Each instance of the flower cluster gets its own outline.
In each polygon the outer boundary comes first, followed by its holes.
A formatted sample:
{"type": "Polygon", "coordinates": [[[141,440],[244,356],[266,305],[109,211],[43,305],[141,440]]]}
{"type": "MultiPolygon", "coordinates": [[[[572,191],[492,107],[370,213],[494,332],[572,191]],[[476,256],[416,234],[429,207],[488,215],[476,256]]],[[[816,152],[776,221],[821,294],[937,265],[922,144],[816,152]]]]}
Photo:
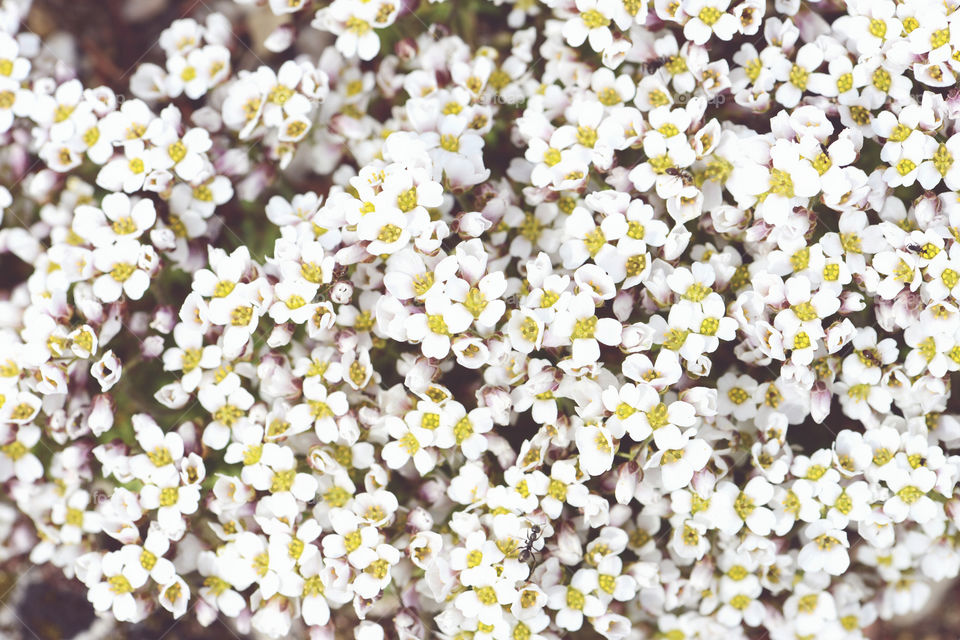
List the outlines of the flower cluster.
{"type": "Polygon", "coordinates": [[[357,639],[547,640],[582,631],[608,638],[865,638],[874,622],[923,610],[939,583],[960,575],[960,417],[951,401],[951,376],[960,366],[960,8],[932,0],[580,0],[431,2],[238,0],[172,23],[159,37],[162,60],[138,64],[125,97],[104,86],[91,87],[26,28],[23,3],[0,3],[0,257],[12,283],[0,302],[0,482],[10,510],[4,553],[54,565],[84,584],[94,610],[119,622],[138,622],[159,609],[274,637],[306,633],[322,639],[351,628],[357,639]],[[276,23],[254,64],[237,30],[268,13],[276,23]]]}

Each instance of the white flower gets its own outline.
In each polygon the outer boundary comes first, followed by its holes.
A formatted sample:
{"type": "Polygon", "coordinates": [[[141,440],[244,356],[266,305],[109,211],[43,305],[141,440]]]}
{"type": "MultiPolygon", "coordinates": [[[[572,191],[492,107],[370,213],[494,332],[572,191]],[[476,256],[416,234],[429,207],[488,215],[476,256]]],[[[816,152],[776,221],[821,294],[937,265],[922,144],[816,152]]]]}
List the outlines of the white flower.
{"type": "Polygon", "coordinates": [[[823,62],[824,54],[820,46],[815,43],[808,43],[799,48],[794,62],[785,56],[778,58],[772,66],[773,71],[777,79],[785,82],[776,91],[776,100],[785,107],[792,108],[798,104],[811,79],[811,75],[823,62]]]}
{"type": "Polygon", "coordinates": [[[98,186],[111,191],[123,191],[129,193],[138,191],[143,188],[146,181],[153,171],[152,158],[146,151],[144,142],[139,139],[127,140],[123,145],[123,156],[117,157],[105,163],[97,175],[96,182],[98,186]]]}
{"type": "Polygon", "coordinates": [[[386,418],[386,428],[393,440],[383,447],[383,457],[389,468],[398,469],[404,465],[407,461],[412,459],[417,471],[422,475],[427,473],[433,469],[437,460],[436,452],[429,446],[433,444],[434,436],[432,431],[416,425],[409,425],[399,418],[391,416],[386,418]]]}
{"type": "Polygon", "coordinates": [[[115,302],[123,294],[133,300],[138,300],[143,296],[150,284],[150,276],[144,267],[148,256],[147,249],[133,238],[121,238],[114,243],[97,248],[93,254],[94,267],[102,274],[95,280],[93,290],[95,295],[104,302],[115,302]]]}
{"type": "Polygon", "coordinates": [[[804,528],[804,536],[808,541],[801,549],[797,559],[798,566],[804,571],[812,572],[823,571],[832,575],[841,575],[849,568],[850,560],[847,550],[849,545],[846,533],[827,520],[820,520],[810,524],[804,528]]]}
{"type": "Polygon", "coordinates": [[[174,327],[173,336],[177,346],[166,350],[163,355],[164,369],[168,371],[183,371],[181,383],[185,391],[191,392],[196,389],[200,382],[204,370],[214,369],[220,366],[222,361],[220,348],[215,345],[204,345],[202,332],[190,325],[179,323],[174,327]]]}
{"type": "Polygon", "coordinates": [[[660,474],[660,481],[664,491],[672,491],[683,488],[689,485],[695,473],[705,467],[713,453],[709,444],[704,440],[692,437],[687,432],[683,436],[682,441],[672,444],[672,448],[659,451],[650,458],[646,466],[659,468],[660,474]]]}
{"type": "Polygon", "coordinates": [[[144,584],[148,577],[161,585],[168,585],[176,579],[176,573],[173,563],[164,557],[170,546],[170,541],[158,526],[151,526],[143,545],[136,544],[126,545],[119,551],[126,565],[125,575],[129,578],[133,584],[144,584]]]}
{"type": "Polygon", "coordinates": [[[576,631],[580,629],[585,617],[595,617],[603,613],[604,607],[602,602],[594,593],[598,587],[598,576],[596,570],[590,569],[580,569],[571,577],[569,585],[558,585],[551,587],[547,590],[549,608],[557,609],[556,620],[558,626],[569,631],[576,631]]]}
{"type": "Polygon", "coordinates": [[[240,386],[239,377],[229,378],[219,385],[207,385],[200,388],[198,398],[202,406],[211,414],[212,420],[204,429],[202,438],[205,445],[219,450],[224,448],[228,444],[232,427],[245,418],[246,412],[253,404],[255,399],[247,390],[240,386]]]}
{"type": "Polygon", "coordinates": [[[347,395],[341,391],[330,393],[325,385],[320,381],[310,378],[303,386],[305,402],[294,406],[286,416],[292,425],[304,424],[308,425],[312,423],[318,437],[324,442],[334,442],[339,435],[336,419],[346,413],[348,409],[347,395]]]}
{"type": "Polygon", "coordinates": [[[622,328],[619,322],[612,318],[597,318],[595,305],[591,296],[587,294],[579,294],[570,299],[567,308],[559,313],[550,328],[555,337],[554,344],[568,341],[572,346],[572,360],[577,367],[597,362],[600,357],[600,343],[607,345],[617,345],[620,341],[622,328]]]}
{"type": "Polygon", "coordinates": [[[720,40],[730,40],[738,30],[738,22],[734,15],[726,12],[730,4],[729,0],[695,0],[684,5],[684,12],[693,17],[684,24],[684,36],[698,45],[704,45],[714,33],[720,40]]]}
{"type": "MultiPolygon", "coordinates": [[[[38,426],[30,424],[22,424],[14,430],[7,425],[3,430],[3,438],[4,444],[0,449],[0,477],[5,481],[15,476],[20,481],[26,483],[32,483],[42,477],[44,470],[39,460],[31,451],[41,438],[41,431],[38,426]]],[[[14,401],[12,397],[5,404],[23,407],[20,411],[34,413],[32,406],[22,402],[18,405],[14,405],[14,401]]]]}
{"type": "MultiPolygon", "coordinates": [[[[332,4],[317,12],[312,24],[316,28],[329,31],[338,36],[336,42],[337,49],[346,57],[358,56],[362,60],[371,60],[380,50],[380,40],[373,28],[381,6],[379,2],[357,4],[348,0],[335,0],[332,4]]],[[[392,15],[397,14],[394,9],[392,15]]]]}
{"type": "Polygon", "coordinates": [[[464,331],[469,327],[473,320],[472,316],[463,305],[455,304],[444,295],[438,294],[427,297],[424,302],[426,312],[413,315],[407,324],[407,334],[410,340],[421,343],[421,350],[425,356],[438,359],[446,356],[449,351],[452,337],[464,331]]]}
{"type": "Polygon", "coordinates": [[[362,558],[359,562],[358,568],[361,572],[357,575],[352,584],[354,590],[358,596],[369,599],[375,598],[391,581],[391,568],[400,561],[400,551],[390,544],[379,544],[362,558]]]}
{"type": "Polygon", "coordinates": [[[176,129],[170,124],[160,119],[152,121],[144,137],[156,146],[148,152],[152,166],[158,169],[173,170],[182,180],[191,181],[200,178],[204,167],[204,154],[213,146],[208,132],[199,128],[192,128],[181,137],[177,135],[176,129]]]}
{"type": "Polygon", "coordinates": [[[579,464],[582,470],[592,476],[598,476],[611,469],[616,449],[611,435],[605,428],[593,425],[579,425],[575,431],[575,438],[579,455],[579,464]]]}
{"type": "Polygon", "coordinates": [[[773,529],[776,519],[773,512],[766,505],[772,501],[774,491],[773,487],[765,478],[758,476],[748,481],[742,489],[727,480],[719,483],[715,500],[722,499],[727,512],[717,526],[726,533],[731,535],[739,531],[744,524],[757,535],[766,536],[773,529]]]}
{"type": "Polygon", "coordinates": [[[142,506],[146,509],[157,509],[157,521],[167,537],[178,540],[183,534],[185,524],[182,515],[196,513],[200,495],[198,487],[190,485],[181,485],[181,479],[178,473],[172,470],[159,479],[156,484],[147,484],[140,490],[140,498],[142,506]]]}
{"type": "Polygon", "coordinates": [[[111,611],[117,621],[136,621],[143,616],[132,593],[146,582],[147,573],[134,572],[133,576],[127,575],[127,558],[121,551],[107,553],[103,556],[100,565],[103,581],[98,581],[90,587],[88,598],[93,605],[94,609],[100,612],[111,611]]]}
{"type": "Polygon", "coordinates": [[[609,26],[615,11],[615,4],[606,0],[577,0],[576,5],[577,16],[569,19],[563,26],[563,35],[571,46],[578,47],[588,40],[591,48],[597,52],[602,52],[612,44],[613,39],[609,26]]]}
{"type": "Polygon", "coordinates": [[[936,473],[924,467],[910,469],[899,468],[889,472],[885,477],[886,484],[894,494],[884,502],[883,511],[896,522],[902,522],[908,517],[921,524],[925,523],[937,515],[937,504],[927,494],[933,489],[936,482],[936,473]]]}

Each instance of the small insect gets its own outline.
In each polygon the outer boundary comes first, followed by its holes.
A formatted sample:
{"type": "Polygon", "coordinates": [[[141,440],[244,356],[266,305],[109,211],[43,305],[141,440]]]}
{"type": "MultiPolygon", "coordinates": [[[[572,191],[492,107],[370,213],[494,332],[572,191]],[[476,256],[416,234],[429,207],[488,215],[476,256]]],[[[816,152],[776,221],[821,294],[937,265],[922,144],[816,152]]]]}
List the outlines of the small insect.
{"type": "Polygon", "coordinates": [[[689,186],[693,185],[693,176],[686,170],[676,167],[671,167],[666,169],[666,173],[674,177],[680,178],[685,186],[689,186]]]}
{"type": "Polygon", "coordinates": [[[670,62],[672,56],[660,56],[643,63],[648,74],[652,74],[659,70],[662,67],[670,62]]]}
{"type": "Polygon", "coordinates": [[[904,247],[909,251],[915,253],[922,253],[924,246],[916,243],[909,243],[904,247]]]}
{"type": "Polygon", "coordinates": [[[529,533],[520,550],[518,558],[523,562],[526,562],[535,556],[536,552],[534,545],[541,535],[542,531],[540,525],[533,525],[530,529],[529,533]]]}
{"type": "Polygon", "coordinates": [[[858,352],[858,354],[865,363],[875,367],[882,367],[883,364],[875,350],[871,349],[865,349],[858,352]]]}

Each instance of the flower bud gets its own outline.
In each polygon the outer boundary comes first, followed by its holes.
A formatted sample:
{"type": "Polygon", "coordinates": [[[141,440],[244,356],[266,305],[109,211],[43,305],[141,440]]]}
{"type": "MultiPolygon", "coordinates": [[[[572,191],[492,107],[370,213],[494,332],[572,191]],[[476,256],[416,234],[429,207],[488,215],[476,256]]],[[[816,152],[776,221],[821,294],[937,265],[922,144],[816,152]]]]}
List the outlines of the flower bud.
{"type": "Polygon", "coordinates": [[[329,292],[329,296],[332,301],[338,304],[347,304],[350,302],[353,295],[353,285],[346,281],[338,281],[332,285],[329,292]]]}
{"type": "Polygon", "coordinates": [[[114,402],[111,396],[105,394],[101,394],[94,397],[87,420],[87,424],[94,436],[99,437],[111,429],[114,424],[114,402]]]}
{"type": "Polygon", "coordinates": [[[477,396],[479,405],[490,408],[494,422],[501,425],[508,425],[510,418],[510,412],[513,403],[509,392],[504,388],[485,385],[477,392],[477,396]]]}
{"type": "Polygon", "coordinates": [[[617,480],[615,488],[615,497],[618,503],[624,505],[628,505],[634,497],[638,483],[641,477],[641,472],[639,466],[633,459],[620,465],[617,472],[617,480]]]}
{"type": "Polygon", "coordinates": [[[122,365],[120,361],[110,349],[104,354],[102,358],[91,367],[91,374],[99,383],[102,391],[106,392],[118,382],[122,373],[122,365]]]}
{"type": "Polygon", "coordinates": [[[164,350],[164,339],[160,336],[156,335],[146,336],[141,344],[141,353],[145,359],[152,359],[161,355],[164,350]]]}

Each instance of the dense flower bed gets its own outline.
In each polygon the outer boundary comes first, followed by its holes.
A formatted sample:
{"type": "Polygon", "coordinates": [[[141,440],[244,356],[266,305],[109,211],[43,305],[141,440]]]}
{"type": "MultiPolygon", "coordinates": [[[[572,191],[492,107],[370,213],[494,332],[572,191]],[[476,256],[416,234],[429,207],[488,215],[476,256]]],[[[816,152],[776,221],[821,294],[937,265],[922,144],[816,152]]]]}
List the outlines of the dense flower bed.
{"type": "Polygon", "coordinates": [[[0,245],[7,288],[0,302],[0,552],[55,566],[84,584],[95,611],[129,624],[160,608],[210,624],[219,616],[269,637],[420,638],[542,640],[559,637],[857,639],[876,621],[923,609],[935,584],[960,572],[960,422],[950,402],[950,375],[960,367],[960,9],[942,1],[661,0],[243,1],[206,6],[169,25],[158,40],[163,58],[134,65],[127,94],[89,84],[22,23],[30,2],[5,0],[0,7],[0,245]],[[253,55],[243,27],[256,12],[280,16],[253,55]]]}

